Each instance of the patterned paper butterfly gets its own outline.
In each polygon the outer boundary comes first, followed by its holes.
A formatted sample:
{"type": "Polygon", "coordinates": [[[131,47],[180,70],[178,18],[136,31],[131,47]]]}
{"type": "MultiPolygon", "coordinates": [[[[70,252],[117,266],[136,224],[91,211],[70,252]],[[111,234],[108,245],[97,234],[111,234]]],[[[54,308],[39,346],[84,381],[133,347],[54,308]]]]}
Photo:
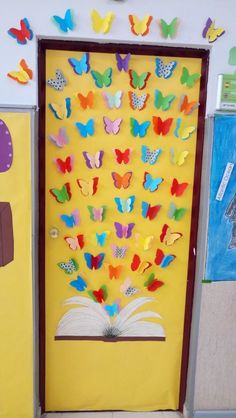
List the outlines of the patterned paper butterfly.
{"type": "Polygon", "coordinates": [[[91,74],[95,82],[96,87],[101,88],[110,86],[112,82],[112,68],[110,67],[106,69],[103,74],[97,71],[93,70],[91,70],[91,74]]]}
{"type": "Polygon", "coordinates": [[[126,150],[122,151],[116,148],[117,149],[113,149],[114,155],[115,155],[115,159],[118,164],[128,164],[130,162],[130,158],[132,150],[131,148],[127,148],[126,150]]]}
{"type": "Polygon", "coordinates": [[[182,233],[176,232],[172,232],[170,227],[166,224],[164,224],[162,230],[160,237],[160,241],[166,245],[167,246],[173,245],[173,244],[183,236],[182,233]]]}
{"type": "Polygon", "coordinates": [[[188,186],[188,184],[187,182],[179,183],[177,179],[175,177],[172,182],[171,189],[171,195],[178,197],[182,196],[182,195],[185,191],[188,186]]]}
{"type": "Polygon", "coordinates": [[[182,218],[185,214],[187,210],[186,208],[177,208],[175,204],[172,201],[169,206],[168,215],[169,218],[178,221],[182,219],[182,218]]]}
{"type": "Polygon", "coordinates": [[[123,92],[124,91],[119,90],[115,92],[117,93],[112,94],[106,91],[102,92],[102,95],[107,108],[111,109],[115,108],[117,109],[121,107],[123,92]]]}
{"type": "Polygon", "coordinates": [[[205,26],[202,33],[203,38],[207,38],[208,42],[210,43],[214,42],[225,33],[225,29],[223,28],[215,28],[215,21],[211,21],[213,20],[210,18],[208,18],[205,26]]]}
{"type": "Polygon", "coordinates": [[[164,111],[166,111],[170,109],[171,105],[175,99],[176,97],[175,95],[171,94],[164,96],[160,90],[156,89],[155,92],[154,105],[157,109],[161,109],[164,111]]]}
{"type": "Polygon", "coordinates": [[[162,177],[153,178],[151,174],[147,172],[145,172],[144,175],[143,186],[145,190],[150,190],[148,191],[153,192],[157,190],[158,190],[159,186],[164,180],[162,177]]]}
{"type": "Polygon", "coordinates": [[[66,274],[70,275],[74,273],[74,272],[78,270],[79,266],[77,262],[74,258],[70,258],[68,262],[61,262],[57,263],[58,267],[63,270],[66,274]]]}
{"type": "Polygon", "coordinates": [[[94,95],[93,91],[89,91],[87,95],[85,97],[83,94],[79,93],[77,95],[78,98],[81,106],[84,110],[88,108],[92,109],[94,105],[94,95]]]}
{"type": "Polygon", "coordinates": [[[167,79],[171,77],[175,68],[176,68],[177,64],[177,62],[175,61],[171,61],[167,64],[164,64],[164,63],[161,59],[157,57],[156,60],[156,68],[155,72],[157,76],[157,77],[167,79]]]}
{"type": "Polygon", "coordinates": [[[72,57],[67,59],[69,63],[73,69],[75,74],[80,75],[81,75],[84,73],[88,73],[90,69],[89,58],[89,54],[88,52],[84,52],[80,60],[77,60],[79,59],[72,57]]]}
{"type": "Polygon", "coordinates": [[[149,72],[145,72],[140,75],[135,71],[134,70],[130,70],[128,71],[130,78],[130,84],[132,88],[141,90],[145,88],[148,80],[151,75],[151,73],[149,72]]]}
{"type": "Polygon", "coordinates": [[[173,149],[175,148],[170,148],[170,159],[171,163],[176,165],[181,166],[184,164],[186,159],[189,154],[190,153],[186,150],[182,151],[178,153],[173,149]]]}
{"type": "Polygon", "coordinates": [[[86,138],[88,137],[86,136],[93,136],[94,134],[95,129],[94,128],[94,120],[95,119],[91,118],[85,123],[87,124],[84,124],[80,122],[76,122],[75,125],[78,130],[81,137],[86,138]]]}
{"type": "Polygon", "coordinates": [[[114,186],[119,189],[123,188],[126,189],[130,186],[130,183],[132,176],[133,173],[131,172],[126,172],[123,176],[115,172],[112,172],[111,174],[114,182],[114,186]]]}
{"type": "Polygon", "coordinates": [[[146,107],[147,101],[149,97],[149,94],[147,93],[142,94],[141,96],[137,96],[136,93],[129,91],[128,94],[129,98],[130,106],[133,110],[137,110],[141,111],[142,110],[146,107]]]}
{"type": "Polygon", "coordinates": [[[130,278],[126,278],[124,282],[120,287],[120,291],[124,296],[129,297],[130,297],[136,294],[141,291],[137,288],[132,286],[132,283],[130,278]]]}
{"type": "Polygon", "coordinates": [[[123,120],[122,118],[118,118],[113,121],[107,117],[105,115],[103,118],[104,125],[104,129],[107,134],[112,134],[117,135],[120,131],[120,127],[123,120]]]}
{"type": "Polygon", "coordinates": [[[63,18],[59,16],[55,15],[52,17],[53,21],[57,24],[59,30],[66,33],[67,32],[70,30],[72,31],[75,27],[75,25],[73,21],[72,11],[71,9],[67,9],[65,13],[65,14],[64,18],[63,18]]]}
{"type": "Polygon", "coordinates": [[[147,219],[151,220],[155,219],[162,206],[160,205],[150,206],[152,205],[144,201],[142,201],[142,217],[145,218],[149,218],[147,219]]]}
{"type": "Polygon", "coordinates": [[[135,199],[135,196],[130,196],[125,200],[124,200],[119,197],[115,197],[114,199],[117,206],[117,210],[122,213],[129,213],[133,211],[135,199]]]}
{"type": "Polygon", "coordinates": [[[181,118],[177,118],[176,122],[176,126],[174,132],[175,137],[179,138],[184,141],[190,139],[192,135],[196,130],[196,127],[194,126],[188,126],[184,125],[183,127],[182,119],[181,118]]]}
{"type": "Polygon", "coordinates": [[[144,36],[148,34],[149,32],[150,25],[152,21],[153,17],[151,16],[146,16],[142,19],[140,20],[137,16],[133,15],[129,15],[129,21],[131,26],[131,30],[133,34],[137,36],[139,35],[144,36]]]}
{"type": "Polygon", "coordinates": [[[17,40],[17,43],[23,45],[27,43],[27,40],[32,40],[33,38],[33,32],[30,26],[29,22],[27,18],[25,18],[20,20],[20,29],[13,28],[13,27],[8,30],[8,34],[13,38],[17,40]]]}
{"type": "Polygon", "coordinates": [[[49,139],[51,140],[53,144],[60,148],[62,148],[66,145],[67,145],[69,141],[68,137],[66,133],[66,129],[65,127],[61,127],[56,135],[49,135],[49,139]]]}
{"type": "Polygon", "coordinates": [[[144,286],[146,287],[148,291],[153,292],[155,291],[164,285],[164,283],[156,278],[154,273],[151,273],[147,280],[144,282],[144,286]]]}
{"type": "Polygon", "coordinates": [[[83,196],[91,196],[96,194],[98,185],[99,178],[98,177],[94,177],[94,178],[88,181],[83,179],[77,179],[77,183],[79,187],[80,191],[83,196]]]}
{"type": "Polygon", "coordinates": [[[145,121],[141,123],[140,123],[135,119],[131,117],[130,120],[130,125],[131,129],[130,130],[131,134],[135,137],[139,136],[141,138],[145,137],[147,133],[149,127],[151,123],[150,121],[145,121]]]}
{"type": "Polygon", "coordinates": [[[105,34],[109,32],[111,27],[112,22],[115,16],[114,15],[112,12],[108,12],[104,18],[102,18],[98,12],[94,9],[93,9],[91,13],[92,27],[94,31],[94,32],[99,33],[101,32],[105,34]]]}
{"type": "Polygon", "coordinates": [[[131,264],[131,266],[130,266],[132,271],[136,271],[138,274],[142,274],[153,265],[152,264],[150,261],[144,260],[142,261],[139,255],[138,254],[134,254],[131,264]]]}
{"type": "Polygon", "coordinates": [[[74,209],[76,210],[72,211],[70,215],[64,214],[60,215],[60,219],[65,223],[66,227],[71,228],[72,228],[79,225],[80,223],[80,217],[78,209],[74,209]]]}
{"type": "Polygon", "coordinates": [[[122,272],[123,268],[123,266],[121,265],[114,266],[112,265],[108,265],[109,274],[109,278],[112,279],[114,278],[117,279],[119,278],[122,272]]]}
{"type": "Polygon", "coordinates": [[[118,53],[115,54],[117,63],[117,67],[120,72],[123,70],[125,71],[123,72],[128,72],[129,67],[129,63],[131,56],[131,54],[129,53],[124,57],[120,57],[122,56],[118,53]]]}
{"type": "Polygon", "coordinates": [[[157,162],[158,158],[162,153],[162,149],[156,149],[152,150],[148,147],[146,145],[142,145],[141,150],[141,160],[145,163],[150,163],[148,164],[153,165],[157,162]]]}
{"type": "Polygon", "coordinates": [[[74,156],[72,155],[69,156],[65,158],[67,159],[63,160],[59,158],[54,159],[54,161],[59,171],[60,172],[64,174],[67,172],[68,173],[70,173],[72,171],[74,162],[74,156]]]}
{"type": "Polygon", "coordinates": [[[149,250],[151,248],[154,238],[154,236],[153,235],[145,237],[138,233],[135,234],[136,246],[139,248],[143,249],[145,251],[149,250]]]}
{"type": "Polygon", "coordinates": [[[55,73],[56,79],[49,79],[47,80],[47,84],[52,87],[56,90],[58,91],[62,91],[67,84],[67,81],[64,76],[61,70],[60,69],[56,69],[55,73]]]}
{"type": "Polygon", "coordinates": [[[70,284],[70,285],[78,291],[80,292],[84,291],[87,287],[87,283],[85,281],[81,276],[77,276],[76,280],[71,281],[70,284]]]}
{"type": "Polygon", "coordinates": [[[154,132],[158,135],[162,135],[164,136],[168,134],[173,121],[173,118],[168,118],[165,120],[163,120],[159,117],[153,116],[152,121],[153,119],[153,124],[154,132]]]}
{"type": "Polygon", "coordinates": [[[131,237],[132,236],[132,232],[135,225],[134,223],[130,223],[126,225],[122,225],[122,224],[118,222],[114,222],[114,226],[116,231],[116,234],[118,238],[125,238],[127,239],[131,237]]]}
{"type": "Polygon", "coordinates": [[[176,17],[168,24],[165,20],[161,19],[159,20],[160,30],[161,28],[161,33],[162,37],[166,39],[166,38],[170,37],[172,40],[176,35],[178,20],[178,18],[176,17]]]}
{"type": "Polygon", "coordinates": [[[53,103],[49,103],[48,107],[53,113],[56,118],[62,120],[69,118],[71,115],[71,99],[69,98],[65,98],[64,102],[60,103],[61,104],[53,103]]]}
{"type": "Polygon", "coordinates": [[[94,154],[90,154],[90,153],[85,151],[82,153],[84,157],[86,164],[89,169],[100,168],[101,168],[102,164],[103,157],[104,155],[104,151],[100,150],[101,151],[98,151],[94,154]]]}
{"type": "Polygon", "coordinates": [[[49,190],[50,194],[55,198],[58,203],[62,203],[62,204],[68,201],[70,201],[72,195],[70,189],[70,182],[69,184],[68,182],[64,184],[61,189],[59,189],[53,188],[49,190]]]}
{"type": "Polygon", "coordinates": [[[71,250],[83,249],[84,245],[84,236],[83,234],[79,234],[75,237],[72,237],[68,236],[64,237],[64,239],[68,245],[71,250]]]}
{"type": "Polygon", "coordinates": [[[8,73],[7,74],[8,77],[16,81],[20,84],[24,84],[22,85],[28,84],[29,81],[32,80],[33,76],[33,72],[28,66],[28,65],[24,59],[21,59],[19,63],[19,70],[17,71],[11,71],[8,73]]]}
{"type": "Polygon", "coordinates": [[[190,76],[189,70],[185,67],[183,67],[182,70],[182,74],[180,80],[181,84],[184,85],[184,83],[187,87],[192,88],[195,84],[200,78],[200,74],[199,73],[195,73],[191,75],[190,76]]]}
{"type": "Polygon", "coordinates": [[[165,255],[163,251],[161,249],[157,249],[154,261],[156,265],[160,266],[162,268],[166,268],[173,262],[176,257],[175,255],[171,254],[169,254],[165,255]]]}
{"type": "Polygon", "coordinates": [[[180,99],[179,106],[179,111],[185,113],[183,114],[188,116],[188,115],[192,114],[193,111],[198,108],[199,104],[197,101],[193,101],[189,102],[188,100],[188,96],[186,95],[182,95],[180,99]]]}
{"type": "Polygon", "coordinates": [[[84,252],[84,258],[86,262],[87,267],[92,270],[94,269],[96,270],[101,268],[105,255],[105,253],[101,253],[96,256],[95,256],[91,254],[86,252],[85,254],[84,252]]]}
{"type": "Polygon", "coordinates": [[[106,210],[106,206],[102,206],[98,208],[96,208],[92,206],[88,206],[88,210],[90,215],[90,219],[95,222],[103,222],[104,218],[105,220],[106,210]]]}
{"type": "Polygon", "coordinates": [[[112,253],[113,257],[116,258],[124,258],[126,255],[126,251],[127,253],[128,248],[129,247],[125,246],[120,247],[114,244],[111,245],[112,253]]]}

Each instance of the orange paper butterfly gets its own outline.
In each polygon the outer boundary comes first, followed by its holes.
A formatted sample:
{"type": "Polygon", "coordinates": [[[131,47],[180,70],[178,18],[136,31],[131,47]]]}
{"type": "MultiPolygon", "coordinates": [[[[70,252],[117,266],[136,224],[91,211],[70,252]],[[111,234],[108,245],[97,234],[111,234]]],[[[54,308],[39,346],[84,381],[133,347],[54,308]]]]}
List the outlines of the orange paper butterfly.
{"type": "Polygon", "coordinates": [[[77,96],[80,102],[80,104],[83,109],[92,108],[93,108],[94,102],[94,93],[91,91],[89,91],[87,95],[88,96],[85,96],[80,93],[77,94],[77,96]]]}
{"type": "Polygon", "coordinates": [[[126,189],[130,186],[130,182],[132,177],[132,172],[127,172],[122,176],[119,174],[115,172],[111,172],[114,183],[114,186],[119,189],[123,188],[126,189]]]}
{"type": "Polygon", "coordinates": [[[196,101],[193,101],[189,102],[188,100],[188,96],[186,95],[182,95],[180,99],[179,107],[180,111],[181,112],[182,112],[186,115],[190,115],[199,105],[200,104],[196,101]]]}
{"type": "Polygon", "coordinates": [[[109,265],[108,264],[109,274],[109,278],[111,279],[113,278],[118,279],[120,277],[123,267],[122,265],[115,266],[109,265]]]}

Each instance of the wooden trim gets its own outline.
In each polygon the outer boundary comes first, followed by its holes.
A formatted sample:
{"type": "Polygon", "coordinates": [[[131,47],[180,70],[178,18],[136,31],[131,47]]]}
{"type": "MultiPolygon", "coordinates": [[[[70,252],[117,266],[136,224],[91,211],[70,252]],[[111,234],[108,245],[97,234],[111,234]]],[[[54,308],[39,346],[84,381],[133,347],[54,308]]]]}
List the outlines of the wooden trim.
{"type": "Polygon", "coordinates": [[[55,336],[54,339],[58,341],[60,340],[64,341],[69,340],[80,340],[93,341],[112,342],[110,343],[122,341],[124,342],[135,341],[164,341],[167,339],[164,337],[125,337],[107,338],[100,336],[89,336],[85,337],[75,336],[55,336]]]}

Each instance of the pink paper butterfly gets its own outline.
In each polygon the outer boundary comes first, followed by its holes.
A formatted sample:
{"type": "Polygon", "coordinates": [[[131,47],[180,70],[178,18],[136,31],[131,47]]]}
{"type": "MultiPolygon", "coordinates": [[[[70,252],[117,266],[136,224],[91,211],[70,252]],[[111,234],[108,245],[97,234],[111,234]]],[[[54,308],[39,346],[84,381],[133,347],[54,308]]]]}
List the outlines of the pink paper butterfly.
{"type": "Polygon", "coordinates": [[[135,225],[134,223],[130,223],[126,225],[123,225],[118,222],[114,222],[114,225],[116,230],[116,234],[118,238],[126,238],[126,239],[131,237],[132,233],[132,231],[135,225]]]}
{"type": "Polygon", "coordinates": [[[100,150],[102,151],[97,151],[94,155],[89,153],[85,151],[84,150],[83,154],[87,167],[91,169],[96,168],[100,168],[102,165],[102,158],[103,160],[104,151],[100,150]]]}
{"type": "Polygon", "coordinates": [[[57,147],[62,148],[66,145],[68,144],[69,140],[66,134],[66,129],[67,128],[63,127],[61,128],[60,128],[57,135],[49,135],[49,138],[57,147]]]}
{"type": "Polygon", "coordinates": [[[103,221],[105,217],[106,210],[106,206],[101,206],[103,207],[96,208],[92,206],[88,206],[88,210],[90,214],[90,219],[94,221],[95,222],[103,222],[103,221]]]}
{"type": "Polygon", "coordinates": [[[104,124],[104,128],[106,133],[109,134],[118,134],[120,130],[120,126],[123,120],[122,118],[118,118],[113,121],[108,118],[109,117],[104,116],[103,118],[104,124]]]}
{"type": "Polygon", "coordinates": [[[75,237],[76,238],[70,237],[64,237],[64,239],[67,243],[68,244],[70,249],[73,250],[82,249],[84,246],[84,235],[82,234],[80,234],[75,237]]]}
{"type": "Polygon", "coordinates": [[[113,257],[116,258],[124,258],[126,254],[128,248],[127,246],[119,247],[117,245],[113,244],[111,245],[113,257]]]}

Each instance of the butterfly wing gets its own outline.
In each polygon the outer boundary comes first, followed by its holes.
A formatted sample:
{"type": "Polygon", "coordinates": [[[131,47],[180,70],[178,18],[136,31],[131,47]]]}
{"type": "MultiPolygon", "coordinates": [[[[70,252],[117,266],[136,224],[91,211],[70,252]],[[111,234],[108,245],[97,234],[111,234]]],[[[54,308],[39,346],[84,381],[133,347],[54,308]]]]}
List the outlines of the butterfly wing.
{"type": "Polygon", "coordinates": [[[132,149],[128,148],[123,152],[118,149],[113,149],[113,150],[115,157],[117,163],[120,164],[125,163],[123,164],[128,164],[130,162],[130,158],[131,150],[132,149]]]}
{"type": "Polygon", "coordinates": [[[153,17],[151,16],[146,16],[141,20],[140,20],[134,15],[129,15],[129,21],[131,26],[131,30],[134,35],[140,35],[144,36],[148,34],[149,32],[150,25],[152,21],[153,17]]]}
{"type": "Polygon", "coordinates": [[[120,126],[123,120],[122,118],[118,118],[113,121],[107,117],[105,115],[103,118],[104,125],[104,129],[107,134],[113,134],[117,135],[120,131],[120,126]]]}
{"type": "Polygon", "coordinates": [[[77,276],[77,279],[70,282],[70,285],[76,289],[76,290],[80,292],[85,290],[87,287],[87,285],[85,281],[81,276],[77,276]]]}
{"type": "Polygon", "coordinates": [[[171,77],[175,68],[176,68],[177,64],[177,62],[175,61],[171,61],[167,64],[165,65],[161,59],[157,57],[156,60],[156,68],[155,72],[157,76],[157,77],[161,78],[162,77],[165,79],[167,79],[171,77]]]}
{"type": "Polygon", "coordinates": [[[150,94],[146,93],[140,96],[138,96],[133,92],[129,91],[128,94],[129,98],[130,106],[133,110],[137,110],[136,109],[140,111],[144,109],[146,107],[147,101],[149,97],[149,95],[150,94]]]}
{"type": "Polygon", "coordinates": [[[159,186],[163,181],[164,179],[160,177],[153,179],[150,173],[146,172],[144,174],[143,186],[145,190],[150,190],[148,191],[153,192],[157,190],[159,186]]]}
{"type": "Polygon", "coordinates": [[[117,67],[120,72],[123,70],[126,72],[128,72],[129,63],[131,56],[131,55],[129,52],[123,59],[119,53],[116,53],[116,55],[117,67]]]}
{"type": "Polygon", "coordinates": [[[70,189],[70,185],[69,183],[65,183],[61,189],[59,189],[53,188],[49,190],[50,194],[55,198],[58,203],[65,203],[66,201],[70,201],[72,195],[70,189]]]}

